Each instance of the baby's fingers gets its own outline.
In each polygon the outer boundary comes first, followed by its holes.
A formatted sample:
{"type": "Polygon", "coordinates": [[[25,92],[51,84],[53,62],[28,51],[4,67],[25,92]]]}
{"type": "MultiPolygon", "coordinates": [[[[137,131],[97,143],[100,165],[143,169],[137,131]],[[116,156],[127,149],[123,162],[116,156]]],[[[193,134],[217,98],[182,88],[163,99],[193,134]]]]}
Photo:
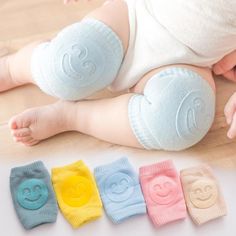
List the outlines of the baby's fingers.
{"type": "Polygon", "coordinates": [[[216,75],[224,74],[233,69],[236,64],[236,50],[222,58],[220,61],[213,66],[213,70],[216,75]]]}
{"type": "Polygon", "coordinates": [[[231,129],[229,129],[227,134],[228,138],[232,139],[236,137],[236,113],[234,113],[232,122],[230,128],[231,129]]]}
{"type": "Polygon", "coordinates": [[[234,67],[234,68],[227,72],[223,74],[224,77],[234,82],[236,81],[236,67],[234,67]]]}
{"type": "Polygon", "coordinates": [[[236,111],[236,93],[234,93],[230,98],[227,103],[225,107],[224,112],[226,118],[227,124],[231,124],[232,122],[233,117],[236,111]]]}

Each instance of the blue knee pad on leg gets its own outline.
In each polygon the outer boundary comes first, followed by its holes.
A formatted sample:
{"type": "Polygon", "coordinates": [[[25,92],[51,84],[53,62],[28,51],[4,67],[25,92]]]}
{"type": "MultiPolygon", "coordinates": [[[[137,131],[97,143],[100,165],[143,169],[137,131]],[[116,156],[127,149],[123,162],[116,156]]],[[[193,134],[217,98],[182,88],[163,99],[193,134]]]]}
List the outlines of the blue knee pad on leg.
{"type": "Polygon", "coordinates": [[[115,79],[123,59],[123,47],[120,39],[112,29],[100,21],[90,18],[92,19],[85,19],[78,23],[76,23],[67,27],[63,30],[50,42],[40,44],[33,52],[31,63],[31,69],[33,78],[38,86],[46,93],[55,97],[66,100],[78,100],[86,97],[108,86],[115,79]]]}
{"type": "Polygon", "coordinates": [[[129,119],[131,127],[137,139],[142,146],[147,149],[161,149],[173,151],[185,149],[199,142],[206,134],[210,128],[213,122],[215,113],[215,94],[209,84],[199,75],[197,73],[185,68],[173,68],[175,67],[163,70],[152,77],[147,83],[144,89],[144,95],[135,95],[130,98],[128,109],[129,119]]]}

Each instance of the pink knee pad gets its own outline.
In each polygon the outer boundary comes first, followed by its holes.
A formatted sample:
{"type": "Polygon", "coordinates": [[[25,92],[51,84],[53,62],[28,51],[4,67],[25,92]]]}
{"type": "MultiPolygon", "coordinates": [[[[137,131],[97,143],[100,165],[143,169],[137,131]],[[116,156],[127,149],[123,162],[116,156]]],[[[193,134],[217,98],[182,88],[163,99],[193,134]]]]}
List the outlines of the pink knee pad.
{"type": "Polygon", "coordinates": [[[141,185],[146,203],[147,204],[148,214],[155,226],[160,226],[168,223],[174,221],[185,218],[187,214],[186,207],[181,184],[178,174],[171,160],[147,166],[141,167],[139,171],[140,173],[140,179],[141,185]]]}

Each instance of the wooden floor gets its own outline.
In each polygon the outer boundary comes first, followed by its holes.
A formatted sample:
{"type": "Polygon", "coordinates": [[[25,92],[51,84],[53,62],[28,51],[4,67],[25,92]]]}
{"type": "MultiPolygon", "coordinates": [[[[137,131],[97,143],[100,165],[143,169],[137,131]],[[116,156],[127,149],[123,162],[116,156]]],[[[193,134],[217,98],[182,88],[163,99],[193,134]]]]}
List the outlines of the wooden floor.
{"type": "MultiPolygon", "coordinates": [[[[62,134],[47,140],[36,146],[29,148],[13,142],[7,124],[8,120],[11,116],[20,112],[28,108],[51,103],[56,100],[42,93],[35,86],[25,86],[0,94],[0,159],[1,163],[7,162],[11,159],[17,160],[15,164],[28,160],[32,160],[39,157],[42,159],[50,158],[57,155],[73,155],[79,153],[85,157],[97,153],[115,152],[119,152],[134,156],[136,155],[140,158],[156,157],[156,159],[176,157],[181,158],[195,158],[200,161],[224,168],[232,168],[236,169],[236,140],[232,141],[226,138],[226,133],[227,129],[223,113],[223,109],[227,100],[236,89],[236,85],[221,78],[216,78],[217,90],[217,103],[216,118],[213,126],[208,135],[199,144],[192,148],[182,152],[171,152],[149,151],[135,149],[123,147],[100,141],[89,136],[71,132],[62,134]]],[[[89,3],[85,1],[81,0],[80,3],[64,6],[61,0],[0,0],[0,54],[5,52],[2,48],[7,47],[10,51],[14,51],[33,40],[52,36],[62,28],[67,25],[81,19],[86,13],[99,6],[104,1],[100,0],[95,0],[89,3]]],[[[94,97],[109,96],[115,96],[104,90],[94,97]]]]}

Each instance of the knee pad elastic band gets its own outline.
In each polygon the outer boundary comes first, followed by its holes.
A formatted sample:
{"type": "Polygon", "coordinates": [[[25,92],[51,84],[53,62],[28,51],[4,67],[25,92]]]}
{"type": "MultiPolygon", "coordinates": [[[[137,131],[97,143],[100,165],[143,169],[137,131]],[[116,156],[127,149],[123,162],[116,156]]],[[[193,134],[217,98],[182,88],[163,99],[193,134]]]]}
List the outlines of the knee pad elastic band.
{"type": "Polygon", "coordinates": [[[162,71],[153,76],[147,83],[144,90],[144,95],[135,95],[131,97],[128,108],[131,127],[136,137],[142,146],[147,149],[182,150],[180,149],[185,149],[199,142],[206,134],[213,123],[215,111],[215,95],[209,84],[198,74],[186,68],[179,68],[170,68],[162,71]]]}
{"type": "Polygon", "coordinates": [[[83,21],[74,24],[67,27],[58,34],[56,38],[49,42],[41,44],[35,49],[32,56],[31,67],[33,78],[41,89],[47,94],[66,100],[78,100],[86,97],[104,88],[113,82],[116,76],[120,67],[123,57],[123,47],[120,39],[112,29],[100,21],[93,19],[84,19],[83,21]]]}

